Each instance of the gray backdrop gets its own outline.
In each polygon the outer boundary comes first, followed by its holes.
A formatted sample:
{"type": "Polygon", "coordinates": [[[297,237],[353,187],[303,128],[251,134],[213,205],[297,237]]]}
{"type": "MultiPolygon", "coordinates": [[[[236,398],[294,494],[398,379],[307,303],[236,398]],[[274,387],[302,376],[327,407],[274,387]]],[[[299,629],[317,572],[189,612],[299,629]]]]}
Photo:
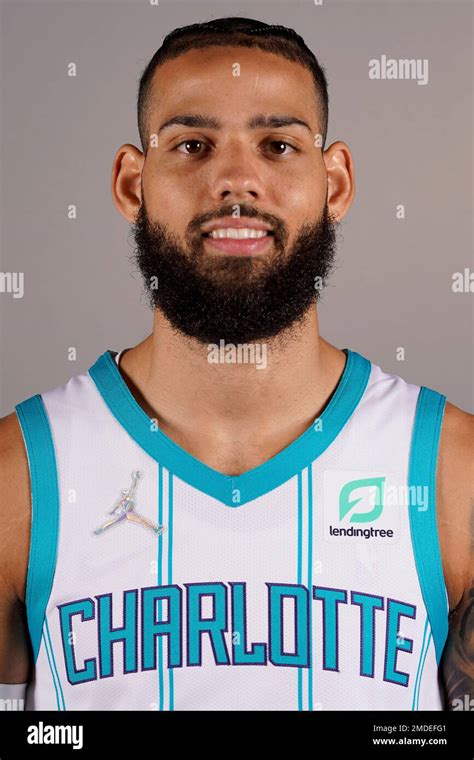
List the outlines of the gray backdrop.
{"type": "Polygon", "coordinates": [[[72,375],[86,370],[102,351],[134,345],[150,333],[152,320],[133,262],[129,226],[116,211],[109,192],[113,154],[124,141],[139,145],[135,109],[139,73],[172,28],[225,15],[243,15],[290,26],[300,33],[326,69],[329,78],[330,112],[328,143],[343,138],[354,152],[357,196],[343,226],[337,266],[319,308],[322,335],[337,346],[355,349],[388,371],[445,393],[451,402],[473,411],[473,294],[452,292],[452,274],[472,268],[472,6],[470,2],[325,0],[321,7],[312,1],[221,2],[133,1],[109,0],[48,2],[15,0],[1,3],[2,242],[0,272],[24,272],[24,298],[0,291],[1,343],[0,414],[8,414],[21,399],[63,383],[72,375]],[[429,59],[429,82],[423,86],[412,80],[369,80],[368,61],[381,57],[429,59]],[[67,64],[72,61],[78,66],[77,78],[67,77],[67,64]],[[77,204],[78,219],[67,219],[67,205],[77,204]],[[405,204],[406,220],[395,218],[396,205],[405,204]],[[406,361],[396,361],[396,348],[405,347],[406,361]],[[77,361],[68,361],[67,348],[77,348],[77,361]]]}

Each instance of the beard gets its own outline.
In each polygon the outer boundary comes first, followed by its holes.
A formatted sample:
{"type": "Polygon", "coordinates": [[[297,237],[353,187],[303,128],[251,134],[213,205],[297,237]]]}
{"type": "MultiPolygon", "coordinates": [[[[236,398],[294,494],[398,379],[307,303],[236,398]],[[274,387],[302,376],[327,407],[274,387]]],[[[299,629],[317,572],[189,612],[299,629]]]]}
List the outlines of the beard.
{"type": "Polygon", "coordinates": [[[258,212],[253,206],[238,203],[241,216],[257,218],[273,227],[273,243],[269,253],[251,256],[213,255],[205,250],[201,227],[206,222],[233,214],[236,205],[224,206],[218,214],[201,215],[189,224],[184,245],[165,225],[150,220],[143,200],[132,228],[135,245],[134,257],[144,280],[146,292],[151,308],[160,310],[175,330],[204,344],[219,344],[220,339],[233,344],[295,337],[304,316],[317,301],[333,266],[336,248],[336,222],[330,217],[326,203],[320,219],[311,224],[304,224],[289,248],[287,226],[279,218],[258,212]]]}

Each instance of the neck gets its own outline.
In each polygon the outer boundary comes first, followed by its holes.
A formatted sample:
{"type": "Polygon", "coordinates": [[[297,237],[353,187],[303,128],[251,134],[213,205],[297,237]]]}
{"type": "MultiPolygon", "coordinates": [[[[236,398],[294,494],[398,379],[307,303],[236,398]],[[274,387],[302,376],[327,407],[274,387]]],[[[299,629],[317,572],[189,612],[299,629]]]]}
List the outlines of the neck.
{"type": "MultiPolygon", "coordinates": [[[[141,343],[125,352],[121,358],[120,368],[131,391],[150,417],[157,419],[160,429],[197,457],[216,464],[224,447],[239,449],[241,462],[244,450],[253,449],[256,462],[272,456],[302,433],[322,411],[336,387],[345,366],[345,354],[320,337],[316,308],[311,308],[292,335],[283,335],[258,345],[258,361],[251,363],[225,361],[226,351],[217,352],[218,363],[210,363],[208,346],[175,332],[159,310],[155,311],[153,332],[141,343]]],[[[228,465],[235,475],[236,463],[228,465]]]]}

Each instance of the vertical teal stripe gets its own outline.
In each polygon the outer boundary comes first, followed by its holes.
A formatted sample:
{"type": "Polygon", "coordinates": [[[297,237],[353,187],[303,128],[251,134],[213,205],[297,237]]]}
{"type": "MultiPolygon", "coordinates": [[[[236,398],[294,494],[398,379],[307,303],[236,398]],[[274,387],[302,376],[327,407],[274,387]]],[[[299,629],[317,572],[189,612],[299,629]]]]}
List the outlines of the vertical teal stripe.
{"type": "MultiPolygon", "coordinates": [[[[163,647],[162,636],[158,636],[158,665],[159,687],[159,707],[160,711],[164,711],[164,690],[163,667],[163,647]]],[[[158,525],[162,525],[163,521],[163,469],[161,464],[159,464],[158,500],[158,525]]],[[[162,532],[158,537],[158,585],[162,586],[162,571],[163,549],[162,532]]],[[[158,599],[158,622],[162,622],[162,605],[163,599],[158,599]]]]}
{"type": "Polygon", "coordinates": [[[443,572],[436,517],[436,475],[439,440],[446,397],[426,387],[421,387],[418,398],[411,445],[408,480],[409,489],[409,514],[413,551],[421,590],[435,646],[437,663],[439,667],[448,632],[448,612],[447,595],[443,572]],[[420,508],[420,504],[412,503],[412,497],[418,488],[427,488],[428,496],[428,504],[420,508]]]}
{"type": "Polygon", "coordinates": [[[28,459],[31,487],[31,533],[25,598],[28,625],[32,646],[34,661],[36,663],[40,647],[46,610],[52,587],[56,564],[59,527],[59,497],[58,478],[54,445],[45,406],[40,395],[36,395],[18,404],[15,408],[22,432],[28,459]]]}
{"type": "MultiPolygon", "coordinates": [[[[307,467],[308,479],[308,588],[311,601],[312,597],[312,552],[313,546],[312,542],[313,520],[313,500],[312,477],[312,463],[307,467]]],[[[312,660],[313,656],[312,635],[312,604],[310,600],[309,605],[309,614],[308,618],[309,628],[309,658],[308,681],[308,710],[313,711],[313,665],[312,660]]]]}
{"type": "Polygon", "coordinates": [[[66,710],[64,696],[57,668],[56,661],[54,656],[54,652],[50,635],[50,632],[48,622],[46,617],[45,619],[46,633],[49,645],[51,657],[61,697],[62,707],[63,710],[66,710]]]}
{"type": "Polygon", "coordinates": [[[58,711],[62,711],[62,705],[58,691],[55,670],[52,663],[45,631],[43,629],[43,638],[45,650],[52,678],[54,689],[55,691],[57,707],[58,711]]]}
{"type": "MultiPolygon", "coordinates": [[[[297,584],[301,586],[302,578],[302,474],[300,471],[297,476],[298,498],[298,509],[297,532],[297,584]]],[[[303,668],[299,667],[298,669],[298,710],[303,711],[303,668]]]]}
{"type": "Polygon", "coordinates": [[[419,701],[420,697],[421,685],[425,663],[430,644],[432,636],[431,630],[428,637],[427,645],[426,645],[421,668],[419,681],[418,686],[416,705],[416,710],[420,709],[419,708],[419,701]]]}
{"type": "MultiPolygon", "coordinates": [[[[169,472],[168,517],[168,584],[172,586],[172,549],[173,527],[173,476],[171,472],[169,472]]],[[[170,711],[174,710],[174,669],[169,667],[169,707],[170,711]]],[[[168,643],[169,648],[171,646],[170,639],[168,643]]]]}
{"type": "Polygon", "coordinates": [[[55,675],[50,656],[48,645],[44,637],[44,642],[45,650],[51,674],[56,697],[56,702],[58,711],[62,711],[62,706],[59,695],[55,675]]]}
{"type": "Polygon", "coordinates": [[[417,688],[420,675],[420,671],[423,655],[425,644],[426,636],[428,628],[428,618],[426,618],[423,635],[422,645],[421,647],[417,670],[414,688],[413,694],[412,707],[412,711],[415,710],[415,706],[417,693],[417,688]]]}

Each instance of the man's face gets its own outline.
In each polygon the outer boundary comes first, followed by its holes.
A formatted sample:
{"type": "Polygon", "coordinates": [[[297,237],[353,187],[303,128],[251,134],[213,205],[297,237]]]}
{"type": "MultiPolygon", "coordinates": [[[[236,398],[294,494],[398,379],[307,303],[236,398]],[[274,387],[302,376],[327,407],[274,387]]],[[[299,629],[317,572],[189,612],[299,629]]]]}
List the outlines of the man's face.
{"type": "Polygon", "coordinates": [[[335,224],[327,210],[327,176],[320,147],[315,143],[319,132],[317,102],[311,73],[300,65],[261,50],[238,47],[212,48],[191,51],[159,67],[154,75],[148,133],[158,135],[158,147],[149,147],[142,173],[142,204],[133,227],[137,261],[146,283],[152,305],[160,309],[176,329],[205,343],[231,342],[239,343],[271,338],[286,331],[290,335],[317,297],[318,290],[330,272],[335,252],[335,224]],[[261,240],[213,240],[204,233],[216,221],[226,230],[236,223],[268,227],[269,234],[261,240]],[[291,117],[307,124],[288,123],[283,126],[258,122],[258,115],[291,117]],[[207,123],[173,124],[162,128],[171,119],[187,115],[205,117],[207,123]]]}

